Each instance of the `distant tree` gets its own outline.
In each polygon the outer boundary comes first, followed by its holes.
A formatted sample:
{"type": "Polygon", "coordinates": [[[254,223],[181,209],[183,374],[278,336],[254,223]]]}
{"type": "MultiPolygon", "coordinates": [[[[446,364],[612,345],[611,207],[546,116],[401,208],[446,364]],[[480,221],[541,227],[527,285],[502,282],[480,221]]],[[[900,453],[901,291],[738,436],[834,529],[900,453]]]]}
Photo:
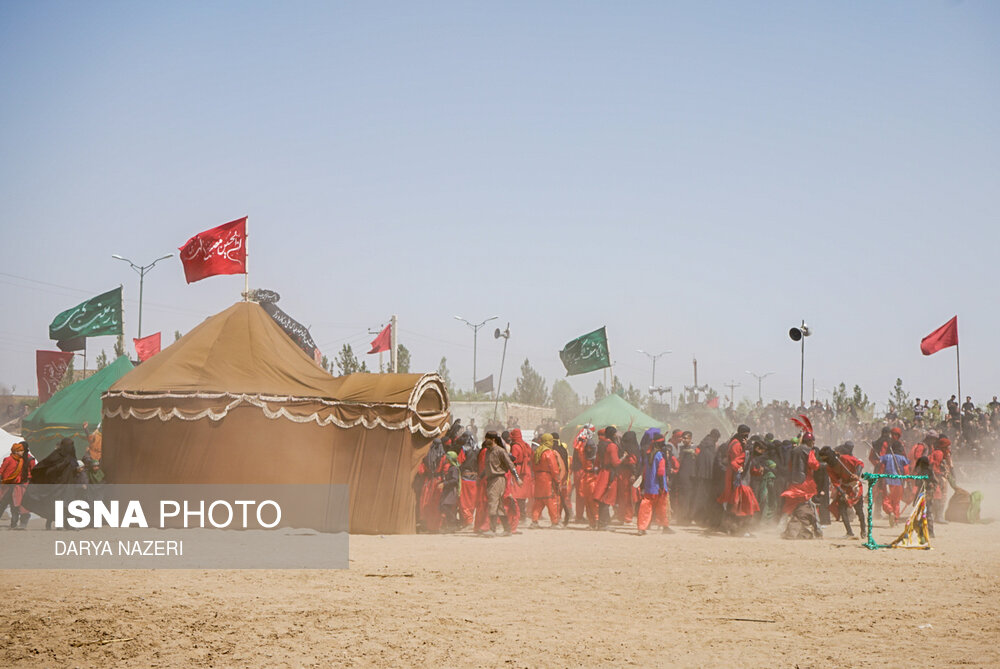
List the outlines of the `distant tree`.
{"type": "Polygon", "coordinates": [[[337,367],[341,376],[344,376],[355,373],[363,373],[369,371],[365,362],[359,362],[350,345],[344,344],[335,361],[337,367]]]}
{"type": "Polygon", "coordinates": [[[628,388],[624,393],[623,397],[627,402],[636,407],[642,409],[644,408],[645,398],[642,392],[637,388],[636,388],[630,383],[628,388]]]}
{"type": "Polygon", "coordinates": [[[96,369],[101,370],[108,366],[109,362],[106,352],[102,348],[102,350],[98,355],[96,359],[96,369]]]}
{"type": "Polygon", "coordinates": [[[455,393],[455,389],[451,379],[449,371],[447,366],[446,357],[443,356],[438,366],[437,373],[443,380],[449,395],[453,395],[455,393]]]}
{"type": "Polygon", "coordinates": [[[73,383],[75,355],[70,360],[63,377],[58,386],[57,390],[61,390],[67,387],[73,383]]]}
{"type": "Polygon", "coordinates": [[[890,403],[895,404],[898,415],[905,420],[913,420],[913,409],[910,400],[910,394],[903,389],[903,383],[901,378],[897,378],[894,386],[889,396],[890,403]]]}
{"type": "Polygon", "coordinates": [[[514,391],[512,395],[515,402],[535,406],[547,406],[549,402],[549,394],[544,379],[531,365],[527,358],[520,367],[520,375],[516,382],[514,391]]]}
{"type": "Polygon", "coordinates": [[[853,388],[850,404],[855,410],[859,419],[869,414],[873,407],[866,393],[864,393],[859,385],[855,384],[853,388]]]}
{"type": "Polygon", "coordinates": [[[616,375],[612,375],[612,385],[611,392],[620,396],[624,397],[625,393],[625,389],[620,379],[616,375]]]}
{"type": "Polygon", "coordinates": [[[743,396],[735,409],[738,416],[746,416],[754,410],[755,406],[755,401],[743,396]]]}
{"type": "Polygon", "coordinates": [[[845,383],[841,382],[839,385],[834,387],[832,394],[832,398],[835,412],[838,416],[842,415],[848,410],[849,404],[849,400],[845,383]]]}
{"type": "Polygon", "coordinates": [[[397,367],[398,373],[409,373],[411,361],[409,350],[402,344],[398,344],[397,349],[397,367]]]}
{"type": "Polygon", "coordinates": [[[179,340],[182,336],[181,332],[179,330],[175,330],[174,335],[175,339],[174,340],[175,342],[179,340]]]}
{"type": "Polygon", "coordinates": [[[603,381],[598,381],[594,391],[594,403],[598,402],[606,397],[608,393],[607,389],[603,381]]]}
{"type": "Polygon", "coordinates": [[[126,355],[126,352],[124,340],[124,335],[118,335],[116,342],[114,346],[114,353],[116,361],[120,357],[126,355]]]}
{"type": "Polygon", "coordinates": [[[558,379],[553,384],[551,393],[552,401],[555,407],[557,417],[560,422],[566,422],[578,414],[582,408],[579,396],[565,379],[558,379]]]}

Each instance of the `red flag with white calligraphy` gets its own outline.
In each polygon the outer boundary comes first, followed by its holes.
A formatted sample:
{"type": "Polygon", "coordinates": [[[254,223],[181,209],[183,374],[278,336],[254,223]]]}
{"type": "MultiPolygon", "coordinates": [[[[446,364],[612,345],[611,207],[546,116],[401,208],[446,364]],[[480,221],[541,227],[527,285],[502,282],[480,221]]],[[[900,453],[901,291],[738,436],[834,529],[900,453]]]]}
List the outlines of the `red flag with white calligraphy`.
{"type": "Polygon", "coordinates": [[[135,349],[139,359],[142,363],[157,353],[161,350],[161,332],[141,338],[133,338],[135,349]]]}
{"type": "Polygon", "coordinates": [[[44,404],[56,391],[74,355],[72,352],[50,351],[36,350],[36,371],[38,387],[38,404],[44,404]]]}
{"type": "Polygon", "coordinates": [[[191,283],[210,276],[246,273],[246,230],[247,216],[195,235],[179,249],[187,283],[191,283]]]}

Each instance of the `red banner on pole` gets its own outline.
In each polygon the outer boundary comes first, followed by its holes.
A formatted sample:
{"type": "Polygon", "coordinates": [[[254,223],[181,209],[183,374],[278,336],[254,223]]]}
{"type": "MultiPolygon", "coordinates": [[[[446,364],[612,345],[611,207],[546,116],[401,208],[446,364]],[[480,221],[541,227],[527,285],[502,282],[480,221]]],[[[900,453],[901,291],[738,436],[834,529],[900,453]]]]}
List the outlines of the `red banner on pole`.
{"type": "Polygon", "coordinates": [[[184,268],[186,281],[190,283],[215,275],[246,274],[246,230],[247,216],[200,233],[187,241],[178,251],[184,268]]]}
{"type": "Polygon", "coordinates": [[[56,391],[74,355],[72,352],[50,351],[36,350],[36,371],[38,387],[39,405],[44,404],[56,391]]]}
{"type": "Polygon", "coordinates": [[[957,315],[940,327],[922,339],[920,347],[923,355],[930,355],[948,347],[957,346],[959,342],[958,338],[957,315]]]}
{"type": "Polygon", "coordinates": [[[371,343],[372,348],[367,354],[373,354],[385,351],[389,351],[391,347],[391,324],[385,327],[371,343]]]}
{"type": "Polygon", "coordinates": [[[161,350],[161,332],[138,339],[134,338],[133,340],[136,352],[140,361],[145,361],[157,353],[161,350]]]}

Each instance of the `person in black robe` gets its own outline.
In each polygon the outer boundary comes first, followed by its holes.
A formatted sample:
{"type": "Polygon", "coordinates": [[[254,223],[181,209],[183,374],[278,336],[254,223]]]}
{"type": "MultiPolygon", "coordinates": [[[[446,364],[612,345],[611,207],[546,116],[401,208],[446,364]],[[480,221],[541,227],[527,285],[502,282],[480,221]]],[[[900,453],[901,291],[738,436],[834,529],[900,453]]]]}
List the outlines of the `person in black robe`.
{"type": "Polygon", "coordinates": [[[707,525],[710,519],[716,496],[713,483],[714,475],[714,463],[717,447],[717,443],[721,435],[718,429],[713,429],[700,441],[695,458],[694,479],[694,492],[693,517],[698,524],[707,525]]]}
{"type": "Polygon", "coordinates": [[[439,485],[441,490],[440,509],[443,516],[443,531],[448,532],[454,532],[459,526],[457,512],[461,491],[462,480],[457,454],[453,451],[448,451],[445,456],[447,463],[444,467],[439,485]]]}
{"type": "Polygon", "coordinates": [[[79,465],[73,440],[65,437],[55,450],[36,465],[31,472],[31,479],[25,493],[22,505],[28,510],[46,518],[46,529],[50,529],[55,513],[55,502],[59,500],[68,501],[80,496],[81,490],[75,485],[78,481],[79,465]]]}
{"type": "Polygon", "coordinates": [[[671,502],[675,512],[675,524],[686,525],[690,524],[694,518],[695,500],[695,475],[698,453],[697,449],[692,443],[692,432],[684,431],[681,436],[677,456],[679,467],[671,486],[671,502]]]}

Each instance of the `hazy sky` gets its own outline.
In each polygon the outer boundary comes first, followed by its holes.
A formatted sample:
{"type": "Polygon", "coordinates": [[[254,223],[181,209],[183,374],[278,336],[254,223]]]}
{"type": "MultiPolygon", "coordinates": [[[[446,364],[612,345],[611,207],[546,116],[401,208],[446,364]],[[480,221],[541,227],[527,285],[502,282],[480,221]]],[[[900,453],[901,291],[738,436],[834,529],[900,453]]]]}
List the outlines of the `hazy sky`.
{"type": "MultiPolygon", "coordinates": [[[[844,380],[883,404],[897,376],[914,395],[945,398],[955,391],[955,350],[922,357],[919,339],[958,313],[964,393],[981,402],[1000,392],[995,269],[1000,175],[1000,4],[993,2],[798,2],[250,3],[0,2],[0,382],[34,393],[34,350],[54,348],[46,328],[57,313],[122,283],[126,289],[126,337],[136,336],[138,278],[114,253],[146,264],[200,231],[248,214],[251,285],[279,291],[282,309],[307,326],[330,358],[345,342],[365,352],[373,329],[399,314],[401,342],[411,349],[415,371],[434,371],[443,355],[460,387],[471,385],[473,333],[453,315],[478,321],[495,314],[512,329],[503,389],[510,390],[525,357],[551,382],[564,373],[557,353],[568,340],[606,324],[616,371],[625,382],[648,387],[651,365],[636,349],[674,351],[656,364],[658,384],[691,384],[693,356],[698,358],[699,382],[756,398],[757,384],[744,370],[776,372],[764,384],[765,396],[798,399],[799,349],[786,335],[803,317],[815,331],[806,346],[806,398],[844,380]]],[[[244,277],[215,277],[187,286],[176,256],[146,275],[143,332],[164,331],[164,343],[239,299],[244,277]]],[[[501,350],[490,325],[479,334],[479,376],[498,371],[501,350]]],[[[570,379],[579,393],[591,396],[600,372],[570,379]]],[[[112,336],[90,340],[89,360],[113,346],[112,336]]]]}

